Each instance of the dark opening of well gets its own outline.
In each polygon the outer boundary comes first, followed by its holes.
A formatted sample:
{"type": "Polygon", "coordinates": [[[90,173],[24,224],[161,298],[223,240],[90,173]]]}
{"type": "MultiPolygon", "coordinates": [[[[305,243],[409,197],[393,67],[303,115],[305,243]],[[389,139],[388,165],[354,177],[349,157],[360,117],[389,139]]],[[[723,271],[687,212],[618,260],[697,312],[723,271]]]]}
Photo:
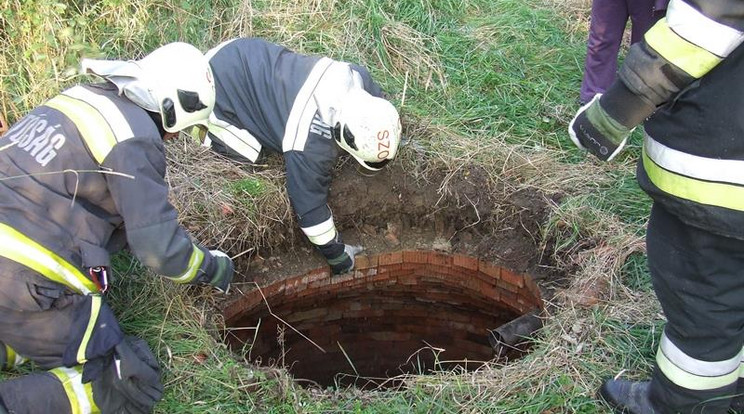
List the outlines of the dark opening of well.
{"type": "Polygon", "coordinates": [[[359,386],[394,384],[390,378],[407,373],[421,374],[458,367],[468,370],[478,368],[482,362],[509,355],[509,343],[499,350],[499,341],[507,336],[536,330],[534,315],[542,306],[538,289],[529,277],[471,257],[422,251],[406,251],[358,258],[356,272],[331,278],[326,269],[318,269],[248,293],[225,309],[229,341],[235,349],[246,349],[251,361],[286,366],[295,378],[310,380],[323,386],[355,384],[359,386]],[[516,319],[527,324],[509,322],[516,319]]]}

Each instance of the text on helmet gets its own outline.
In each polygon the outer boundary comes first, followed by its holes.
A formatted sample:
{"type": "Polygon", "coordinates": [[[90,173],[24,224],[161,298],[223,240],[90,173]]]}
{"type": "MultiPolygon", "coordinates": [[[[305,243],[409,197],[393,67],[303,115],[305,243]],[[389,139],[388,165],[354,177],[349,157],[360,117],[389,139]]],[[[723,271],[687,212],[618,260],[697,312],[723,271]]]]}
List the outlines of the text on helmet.
{"type": "Polygon", "coordinates": [[[378,131],[377,136],[378,143],[377,144],[377,158],[380,160],[388,159],[387,158],[390,154],[390,134],[388,130],[384,130],[382,131],[378,131]]]}

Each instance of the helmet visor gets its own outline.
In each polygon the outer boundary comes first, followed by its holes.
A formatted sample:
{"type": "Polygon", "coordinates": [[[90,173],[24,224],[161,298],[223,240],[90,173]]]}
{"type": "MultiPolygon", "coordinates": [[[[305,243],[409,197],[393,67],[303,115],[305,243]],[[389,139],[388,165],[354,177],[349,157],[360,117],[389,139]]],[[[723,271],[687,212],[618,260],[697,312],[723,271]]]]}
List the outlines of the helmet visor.
{"type": "Polygon", "coordinates": [[[341,129],[341,123],[339,122],[331,129],[331,133],[335,140],[339,142],[343,139],[347,146],[355,150],[359,150],[358,149],[355,142],[355,138],[353,134],[349,129],[347,125],[343,125],[343,132],[341,129]]]}

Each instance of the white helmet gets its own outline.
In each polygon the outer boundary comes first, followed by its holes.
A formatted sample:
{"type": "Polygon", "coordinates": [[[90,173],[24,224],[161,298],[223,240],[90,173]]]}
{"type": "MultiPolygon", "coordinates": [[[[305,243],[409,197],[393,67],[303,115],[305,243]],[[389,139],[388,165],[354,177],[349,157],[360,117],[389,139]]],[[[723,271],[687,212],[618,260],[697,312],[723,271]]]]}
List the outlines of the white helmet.
{"type": "Polygon", "coordinates": [[[117,85],[128,98],[144,109],[161,114],[164,129],[169,132],[176,132],[196,124],[205,124],[214,107],[215,99],[215,87],[211,69],[207,60],[197,48],[187,43],[175,42],[160,47],[138,61],[116,61],[84,59],[82,65],[83,71],[89,71],[105,78],[117,85]]]}
{"type": "Polygon", "coordinates": [[[395,158],[400,142],[401,126],[398,113],[394,106],[387,100],[372,96],[362,88],[352,88],[344,98],[338,118],[338,122],[332,127],[332,134],[339,146],[345,150],[363,166],[371,171],[378,171],[395,158]]]}

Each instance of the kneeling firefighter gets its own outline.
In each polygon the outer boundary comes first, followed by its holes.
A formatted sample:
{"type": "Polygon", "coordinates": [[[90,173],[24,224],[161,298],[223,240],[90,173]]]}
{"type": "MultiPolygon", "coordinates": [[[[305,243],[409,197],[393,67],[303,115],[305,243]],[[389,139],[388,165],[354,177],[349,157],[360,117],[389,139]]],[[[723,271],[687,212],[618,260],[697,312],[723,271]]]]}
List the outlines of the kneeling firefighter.
{"type": "Polygon", "coordinates": [[[354,267],[354,258],[363,248],[345,244],[335,226],[331,211],[327,204],[328,193],[340,148],[347,152],[364,168],[371,171],[378,171],[395,158],[400,142],[401,127],[397,109],[383,97],[381,89],[372,79],[368,70],[359,65],[336,61],[326,57],[303,55],[257,38],[240,38],[225,42],[206,53],[215,78],[216,90],[215,110],[209,119],[207,145],[211,144],[215,150],[248,162],[256,162],[263,148],[284,155],[288,195],[303,232],[324,256],[335,274],[347,272],[354,267]]]}
{"type": "Polygon", "coordinates": [[[172,43],[157,49],[139,61],[111,61],[83,60],[83,68],[104,78],[107,82],[73,86],[30,112],[11,127],[0,139],[0,313],[0,364],[7,369],[27,359],[46,371],[0,382],[0,413],[149,413],[163,392],[157,361],[144,340],[124,335],[103,294],[109,287],[110,254],[128,245],[134,255],[153,271],[179,283],[206,284],[226,292],[233,276],[232,260],[222,252],[208,250],[193,241],[177,221],[177,213],[168,201],[168,187],[164,180],[166,164],[163,141],[184,128],[205,122],[214,105],[214,84],[208,63],[199,50],[185,43],[172,43]]]}
{"type": "Polygon", "coordinates": [[[619,78],[608,91],[580,110],[570,125],[569,132],[574,142],[604,160],[610,160],[621,150],[632,128],[646,120],[643,150],[637,171],[638,183],[654,199],[646,236],[648,263],[654,288],[667,319],[656,357],[656,366],[650,381],[640,382],[609,379],[600,388],[600,396],[620,413],[727,413],[730,409],[744,413],[744,216],[744,23],[744,0],[671,0],[666,17],[646,32],[644,40],[631,48],[620,71],[619,78]]]}

